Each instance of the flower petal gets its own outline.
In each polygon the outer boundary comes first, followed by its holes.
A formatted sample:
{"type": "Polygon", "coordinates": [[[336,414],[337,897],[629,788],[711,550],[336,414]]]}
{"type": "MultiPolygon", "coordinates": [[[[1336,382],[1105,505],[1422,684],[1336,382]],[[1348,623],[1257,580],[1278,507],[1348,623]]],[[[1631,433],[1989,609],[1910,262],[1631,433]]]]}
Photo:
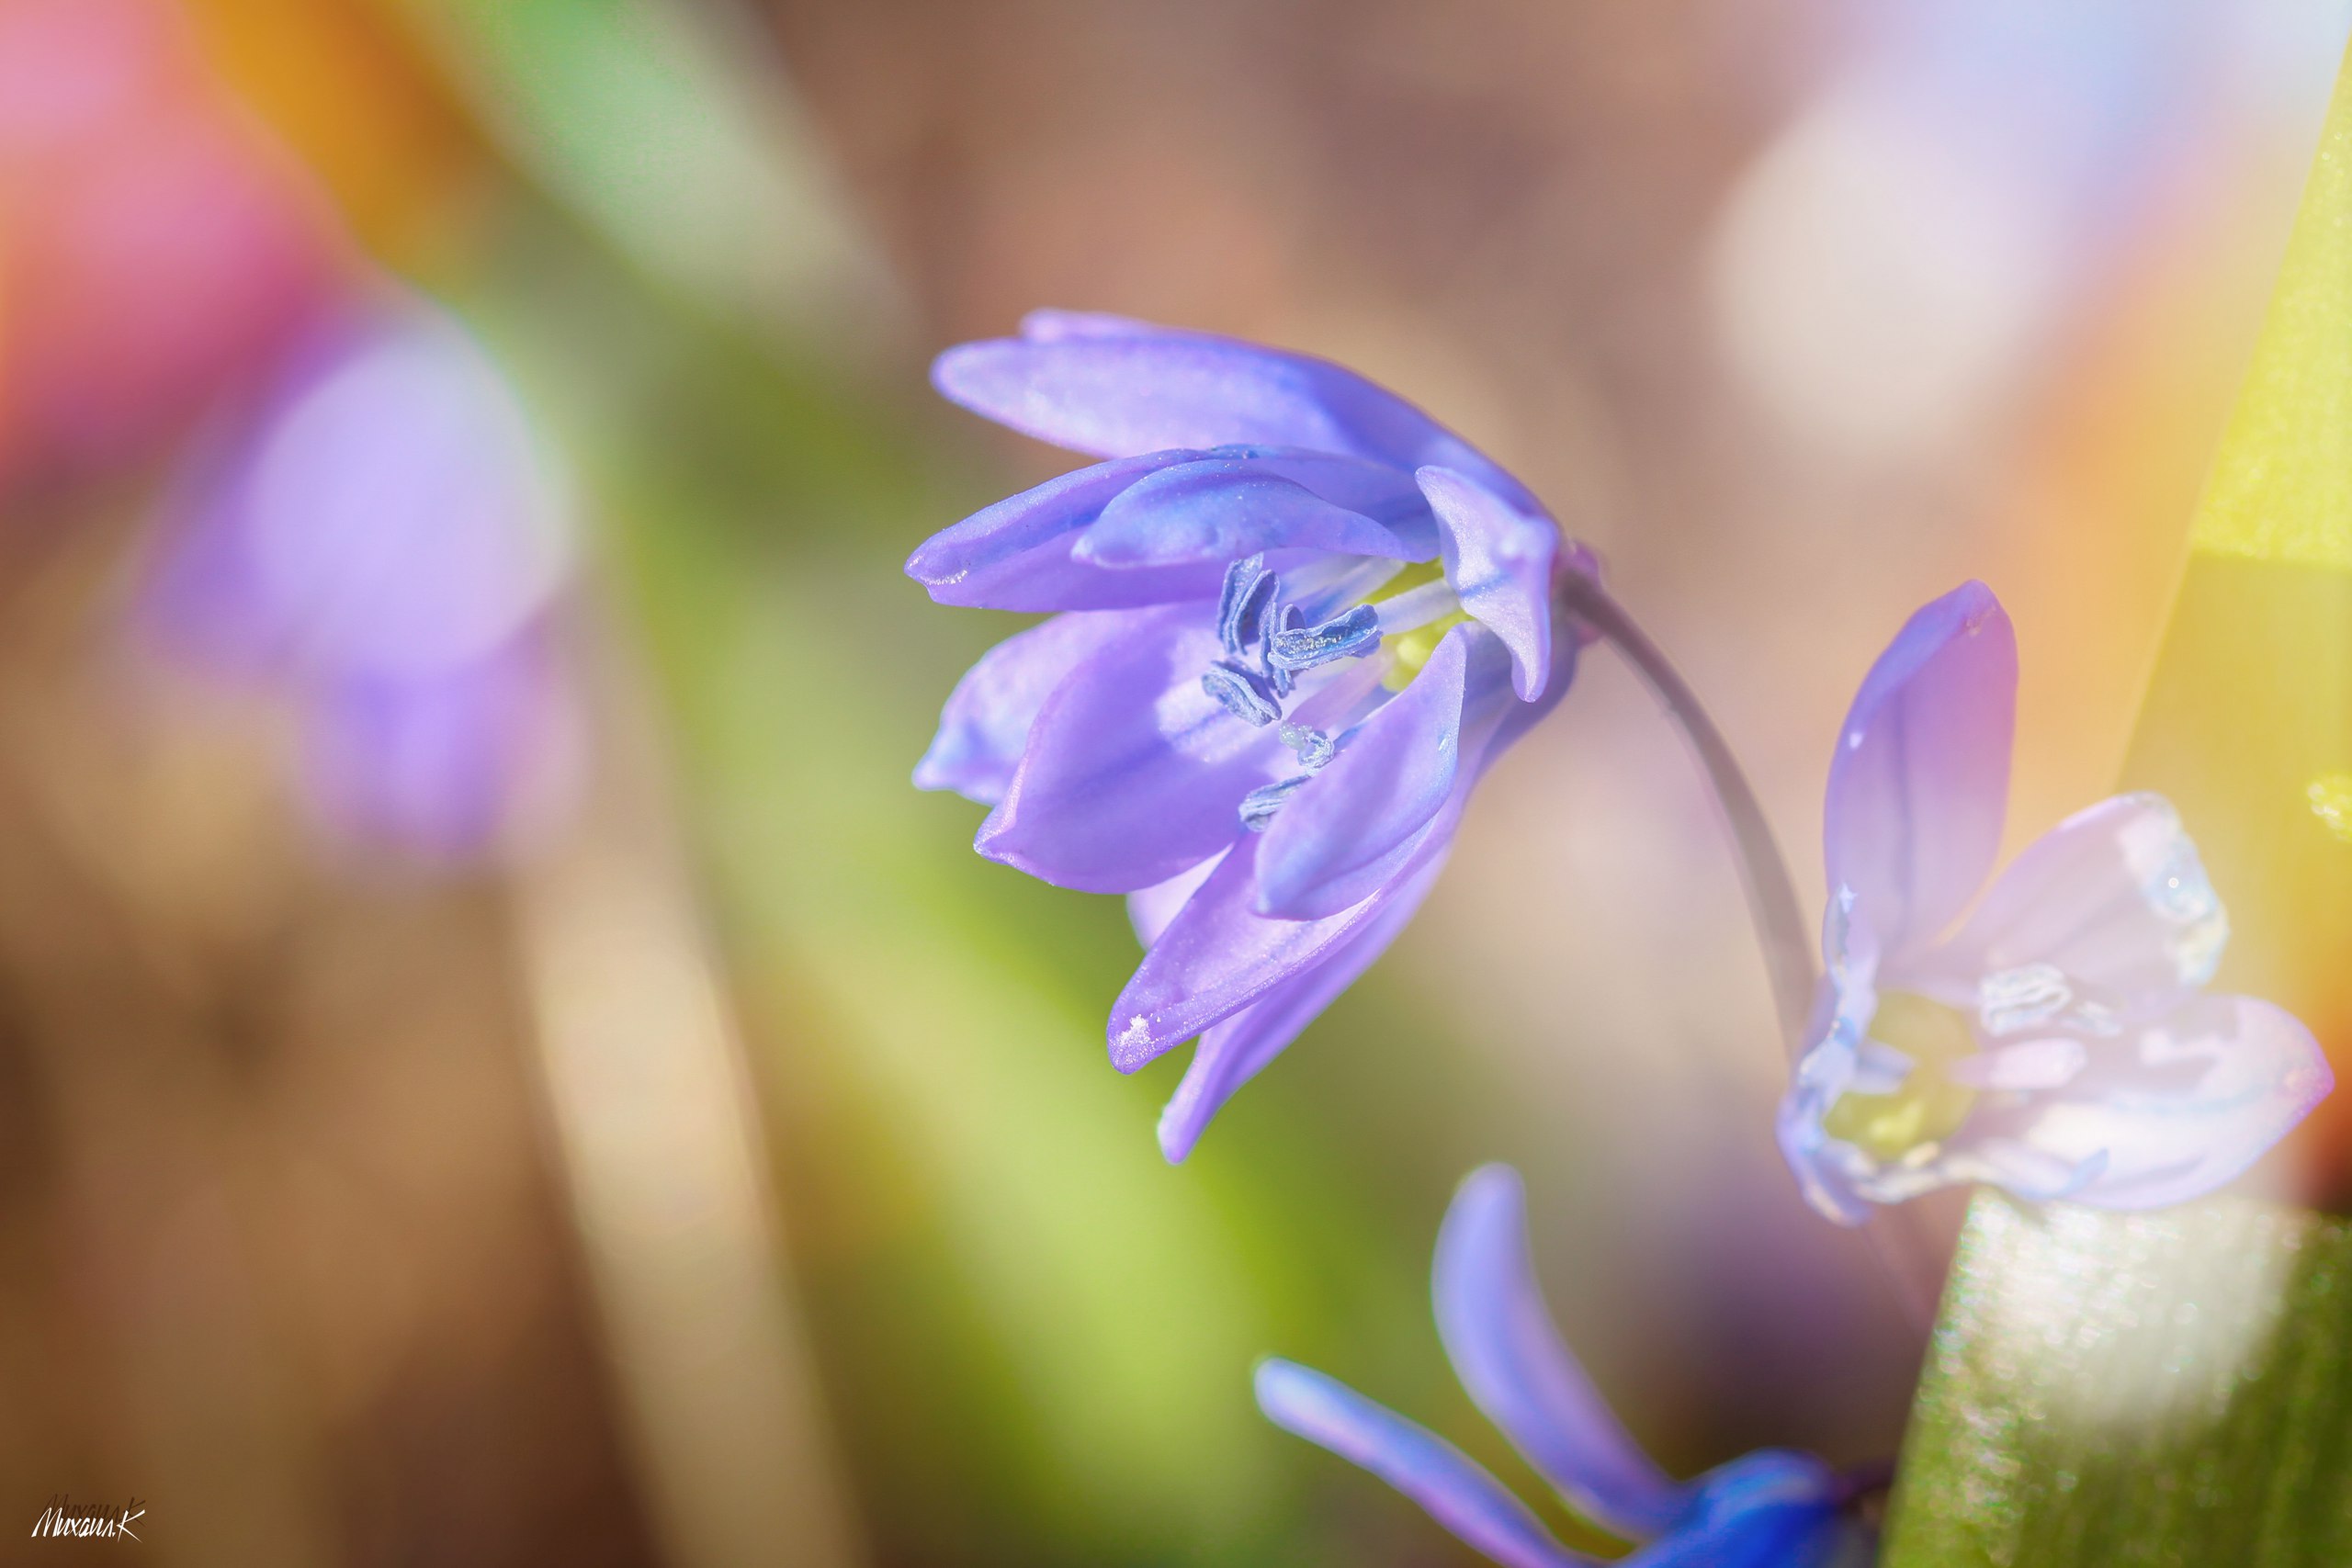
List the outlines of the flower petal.
{"type": "Polygon", "coordinates": [[[929,538],[910,556],[904,570],[940,604],[1021,611],[1119,608],[1216,597],[1222,581],[1224,560],[1196,560],[1156,568],[1111,571],[1075,554],[1088,529],[1109,505],[1137,481],[1199,456],[1188,451],[1162,451],[1078,469],[989,506],[929,538]]]}
{"type": "Polygon", "coordinates": [[[306,717],[302,773],[312,804],[331,827],[355,839],[445,861],[476,857],[543,827],[570,805],[577,784],[579,716],[565,672],[542,640],[530,637],[469,665],[421,674],[346,673],[322,683],[306,717]]]}
{"type": "Polygon", "coordinates": [[[1148,950],[1193,895],[1215,871],[1222,856],[1213,856],[1162,882],[1127,895],[1130,921],[1143,948],[1148,950]]]}
{"type": "Polygon", "coordinates": [[[2334,1087],[2325,1054],[2307,1029],[2280,1009],[2252,998],[2211,995],[2197,999],[2125,1039],[2095,1045],[2090,1065],[2059,1091],[2026,1096],[2018,1106],[1979,1111],[1953,1141],[1955,1155],[1966,1156],[1966,1144],[1979,1139],[2012,1141],[2053,1165],[2077,1168],[2096,1158],[2102,1164],[2070,1198],[2084,1204],[2120,1209],[2154,1208],[2196,1198],[2234,1179],[2293,1128],[2334,1087]]]}
{"type": "Polygon", "coordinates": [[[1622,1561],[1637,1568],[1869,1568],[1875,1559],[1875,1531],[1843,1510],[1848,1486],[1836,1471],[1813,1455],[1781,1450],[1758,1450],[1717,1467],[1689,1485],[1694,1500],[1669,1537],[1622,1561]]]}
{"type": "Polygon", "coordinates": [[[1402,537],[1367,515],[1334,503],[1273,468],[1241,457],[1212,457],[1161,468],[1130,486],[1102,508],[1100,518],[1071,547],[1072,560],[1122,570],[1212,561],[1219,566],[1256,552],[1289,547],[1408,560],[1414,550],[1402,537]]]}
{"type": "Polygon", "coordinates": [[[1862,1522],[1843,1517],[1836,1507],[1822,1503],[1761,1506],[1704,1526],[1683,1530],[1620,1560],[1617,1568],[1871,1568],[1876,1558],[1876,1533],[1862,1522]]]}
{"type": "Polygon", "coordinates": [[[2001,875],[1950,947],[1951,964],[1980,979],[1989,1029],[2013,1018],[2016,1027],[2032,1027],[2050,1010],[2089,1001],[2143,1015],[2165,1010],[2211,980],[2228,939],[2228,918],[2174,808],[2162,796],[2145,793],[2114,796],[2073,816],[2029,846],[2001,875]],[[2040,1007],[2003,1006],[2004,976],[2043,977],[2034,994],[2040,1007]]]}
{"type": "Polygon", "coordinates": [[[1461,761],[1465,683],[1476,649],[1488,650],[1492,666],[1508,663],[1499,644],[1462,626],[1446,634],[1411,685],[1363,722],[1336,758],[1292,798],[1266,831],[1258,860],[1257,913],[1292,920],[1334,914],[1361,900],[1394,868],[1385,863],[1444,806],[1454,792],[1461,761]]]}
{"type": "Polygon", "coordinates": [[[1860,1149],[1827,1135],[1823,1121],[1842,1094],[1894,1087],[1871,1085],[1876,1066],[1864,1059],[1867,1030],[1878,1009],[1876,935],[1867,916],[1855,919],[1856,897],[1850,888],[1832,891],[1825,919],[1824,951],[1826,969],[1814,1041],[1798,1060],[1776,1113],[1776,1139],[1807,1203],[1835,1223],[1855,1226],[1867,1221],[1871,1208],[1856,1184],[1871,1177],[1875,1166],[1860,1149]]]}
{"type": "Polygon", "coordinates": [[[1032,341],[1047,342],[1069,338],[1148,336],[1166,330],[1135,318],[1105,312],[1081,312],[1043,308],[1026,313],[1020,323],[1020,336],[1032,341]]]}
{"type": "Polygon", "coordinates": [[[1952,1082],[1981,1089],[2022,1091],[2060,1089],[2074,1081],[2088,1064],[2088,1051],[2081,1041],[2063,1035],[2022,1041],[1947,1064],[1942,1070],[1952,1082]]]}
{"type": "MultiPolygon", "coordinates": [[[[1154,945],[1114,1008],[1110,1029],[1112,1059],[1123,1070],[1133,1070],[1170,1048],[1228,1018],[1295,974],[1319,963],[1357,927],[1411,888],[1422,870],[1435,877],[1478,774],[1531,727],[1543,719],[1568,688],[1577,656],[1574,639],[1555,643],[1553,676],[1541,701],[1521,704],[1505,694],[1484,705],[1474,689],[1452,793],[1440,811],[1371,867],[1351,874],[1355,886],[1368,886],[1362,902],[1297,920],[1257,915],[1255,864],[1265,837],[1247,835],[1154,945]],[[1485,707],[1498,715],[1487,728],[1485,707]]],[[[1283,808],[1289,812],[1310,792],[1303,790],[1283,808]]]]}
{"type": "Polygon", "coordinates": [[[1268,831],[1261,858],[1258,911],[1278,919],[1313,919],[1338,912],[1393,879],[1419,847],[1417,811],[1442,775],[1451,780],[1443,808],[1459,814],[1484,771],[1555,707],[1569,688],[1578,651],[1574,638],[1555,643],[1542,694],[1532,703],[1512,699],[1510,660],[1498,638],[1481,626],[1451,630],[1407,691],[1368,719],[1337,759],[1291,798],[1268,831]],[[1447,731],[1453,677],[1438,661],[1451,643],[1464,650],[1458,718],[1447,731]],[[1421,699],[1429,707],[1405,706],[1434,674],[1442,682],[1421,699]]]}
{"type": "Polygon", "coordinates": [[[1988,589],[1973,581],[1918,611],[1871,669],[1847,716],[1830,772],[1825,822],[1828,887],[1854,889],[1890,964],[1943,931],[1981,885],[1996,853],[2006,806],[2017,676],[2016,641],[2008,618],[1988,589]]]}
{"type": "MultiPolygon", "coordinates": [[[[2160,1207],[2202,1196],[2236,1177],[2297,1124],[2334,1087],[2329,1063],[2310,1032],[2282,1010],[2247,997],[2199,996],[2177,1010],[2117,1038],[2087,1041],[2087,1064],[2058,1089],[1987,1094],[1953,1135],[1901,1161],[1884,1165],[1853,1145],[1821,1137],[1817,1117],[1811,1125],[1816,1164],[1831,1172],[1844,1201],[1894,1203],[1963,1181],[1996,1184],[2034,1201],[2064,1200],[2118,1210],[2160,1207]]],[[[1783,1142],[1791,1137],[1784,1106],[1783,1142]]],[[[1832,1213],[1850,1224],[1861,1216],[1832,1213]]]]}
{"type": "Polygon", "coordinates": [[[1444,572],[1467,613],[1492,630],[1511,652],[1515,689],[1522,700],[1532,701],[1541,694],[1550,671],[1552,575],[1560,543],[1557,527],[1545,517],[1527,515],[1467,475],[1440,466],[1420,468],[1416,477],[1437,518],[1444,572]]]}
{"type": "Polygon", "coordinates": [[[1380,1477],[1424,1509],[1436,1522],[1474,1549],[1506,1568],[1584,1568],[1594,1561],[1562,1548],[1521,1501],[1453,1445],[1319,1372],[1297,1364],[1272,1358],[1261,1362],[1254,1376],[1257,1401],[1269,1420],[1380,1477]]]}
{"type": "Polygon", "coordinates": [[[1009,786],[1036,716],[1052,691],[1079,665],[1136,627],[1136,612],[1073,612],[1057,616],[990,648],[962,677],[945,705],[935,737],[913,773],[916,788],[953,791],[982,805],[998,805],[1009,786]]]}
{"type": "Polygon", "coordinates": [[[1367,458],[1409,470],[1432,462],[1462,470],[1525,512],[1541,511],[1531,495],[1500,468],[1403,400],[1329,361],[1222,337],[1104,318],[1050,312],[1030,317],[1030,336],[970,343],[949,349],[933,363],[933,382],[948,400],[1013,429],[1070,449],[1104,457],[1123,457],[1166,448],[1253,445],[1298,447],[1367,458]]]}
{"type": "Polygon", "coordinates": [[[1332,504],[1363,515],[1389,529],[1407,547],[1407,560],[1433,561],[1440,555],[1436,523],[1425,496],[1410,472],[1385,463],[1362,457],[1295,448],[1253,446],[1219,448],[1211,455],[1248,461],[1253,468],[1275,474],[1300,485],[1332,504]]]}
{"type": "Polygon", "coordinates": [[[1624,1430],[1557,1332],[1541,1294],[1527,1246],[1524,1187],[1516,1170],[1492,1164],[1471,1174],[1459,1188],[1440,1233],[1432,1275],[1434,1307],[1441,1337],[1465,1392],[1528,1461],[1580,1511],[1615,1534],[1642,1540],[1667,1532],[1692,1502],[1694,1492],[1666,1476],[1624,1430]]]}
{"type": "Polygon", "coordinates": [[[1319,961],[1270,989],[1260,998],[1203,1033],[1184,1077],[1161,1114],[1158,1131],[1163,1155],[1173,1164],[1186,1158],[1215,1115],[1238,1089],[1277,1057],[1316,1017],[1363,975],[1410,921],[1442,867],[1433,861],[1395,895],[1376,915],[1319,961]]]}
{"type": "Polygon", "coordinates": [[[175,525],[147,591],[146,616],[175,646],[230,670],[266,671],[274,666],[422,690],[440,675],[501,658],[500,649],[529,630],[562,585],[575,547],[573,513],[546,462],[526,410],[495,362],[456,319],[413,298],[334,314],[271,359],[276,370],[252,417],[232,422],[230,446],[191,474],[187,493],[169,504],[175,525]]]}
{"type": "Polygon", "coordinates": [[[1711,1470],[1690,1486],[1695,1496],[1686,1525],[1707,1526],[1768,1507],[1815,1506],[1834,1501],[1843,1490],[1838,1476],[1826,1463],[1812,1455],[1786,1450],[1757,1450],[1711,1470]]]}
{"type": "Polygon", "coordinates": [[[2104,1149],[2071,1161],[2013,1138],[1985,1137],[1974,1139],[1963,1149],[1956,1149],[1948,1160],[1917,1172],[1905,1172],[1888,1179],[1890,1186],[1901,1184],[1886,1201],[1898,1201],[1946,1184],[1967,1180],[1999,1186],[2032,1202],[2071,1201],[2106,1170],[2107,1156],[2104,1149]]]}
{"type": "Polygon", "coordinates": [[[1238,1013],[1295,975],[1327,961],[1337,949],[1415,884],[1415,874],[1443,861],[1459,815],[1459,795],[1426,827],[1395,878],[1358,904],[1335,915],[1306,920],[1269,919],[1254,914],[1255,863],[1262,840],[1245,834],[1152,946],[1112,1010],[1108,1032],[1112,1061],[1120,1071],[1133,1071],[1170,1048],[1238,1013]]]}
{"type": "Polygon", "coordinates": [[[1823,1119],[1854,1076],[1855,1051],[1850,1043],[1833,1037],[1815,1046],[1799,1063],[1796,1077],[1778,1106],[1775,1126],[1776,1139],[1807,1203],[1831,1222],[1849,1226],[1861,1225],[1870,1216],[1870,1202],[1886,1201],[1861,1190],[1878,1175],[1875,1166],[1862,1151],[1826,1134],[1823,1119]]]}
{"type": "Polygon", "coordinates": [[[1094,892],[1133,892],[1164,881],[1221,851],[1239,834],[1238,809],[1242,795],[1273,779],[1291,761],[1272,726],[1255,728],[1236,719],[1201,688],[1200,675],[1221,653],[1207,605],[1174,605],[1138,614],[1131,629],[1082,663],[1046,699],[1030,729],[1027,746],[1004,796],[975,840],[978,852],[1057,886],[1094,892]]]}

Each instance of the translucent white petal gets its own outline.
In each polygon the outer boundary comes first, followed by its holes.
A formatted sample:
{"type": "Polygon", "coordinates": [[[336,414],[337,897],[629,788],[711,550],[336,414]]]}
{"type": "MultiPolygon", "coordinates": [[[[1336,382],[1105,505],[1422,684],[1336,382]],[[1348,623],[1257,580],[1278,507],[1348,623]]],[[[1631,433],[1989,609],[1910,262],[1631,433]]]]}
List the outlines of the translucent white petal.
{"type": "MultiPolygon", "coordinates": [[[[2174,808],[2158,795],[2138,794],[2114,796],[2070,818],[2032,844],[2002,874],[1940,961],[1971,968],[1992,984],[2058,972],[2075,994],[2143,1017],[2164,1010],[2211,979],[2228,938],[2228,918],[2174,808]]],[[[1997,999],[1988,997],[1986,1023],[1991,1027],[1997,999]]]]}

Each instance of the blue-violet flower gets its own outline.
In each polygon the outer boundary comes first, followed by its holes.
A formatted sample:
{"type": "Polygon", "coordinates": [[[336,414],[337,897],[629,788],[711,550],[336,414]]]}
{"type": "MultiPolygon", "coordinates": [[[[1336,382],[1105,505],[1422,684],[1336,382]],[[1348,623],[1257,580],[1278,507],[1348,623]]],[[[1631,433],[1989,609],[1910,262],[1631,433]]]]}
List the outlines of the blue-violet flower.
{"type": "Polygon", "coordinates": [[[139,608],[147,635],[172,660],[288,695],[300,717],[302,782],[311,806],[339,834],[434,859],[458,862],[495,850],[559,812],[571,784],[578,722],[571,680],[552,626],[574,554],[569,501],[518,397],[494,361],[455,318],[414,295],[390,292],[338,311],[290,354],[253,409],[233,423],[183,491],[139,608]]]}
{"type": "MultiPolygon", "coordinates": [[[[1649,1543],[1621,1562],[1630,1568],[1864,1568],[1876,1555],[1876,1528],[1854,1507],[1883,1477],[1841,1473],[1813,1456],[1778,1449],[1752,1452],[1685,1483],[1675,1483],[1642,1450],[1613,1416],[1555,1327],[1541,1294],[1527,1247],[1524,1190],[1516,1171],[1498,1164],[1474,1172],[1462,1185],[1441,1229],[1433,1269],[1433,1305],[1442,1340],[1465,1392],[1525,1459],[1582,1516],[1613,1534],[1649,1543]]],[[[1270,1419],[1386,1480],[1462,1540],[1506,1568],[1584,1568],[1596,1561],[1562,1546],[1522,1501],[1453,1445],[1319,1372],[1282,1359],[1267,1359],[1256,1371],[1257,1401],[1270,1419]]]]}
{"type": "Polygon", "coordinates": [[[1057,614],[988,652],[956,686],[914,780],[992,807],[975,841],[979,852],[1065,888],[1125,894],[1147,956],[1114,1008],[1107,1032],[1114,1065],[1131,1071],[1196,1035],[1201,1044],[1159,1126],[1163,1151],[1182,1159],[1216,1111],[1373,962],[1408,919],[1437,875],[1475,780],[1567,686],[1578,637],[1554,632],[1555,572],[1595,569],[1510,475],[1398,398],[1328,362],[1228,339],[1101,316],[1037,312],[1016,339],[966,344],[939,357],[933,381],[949,399],[1015,430],[1105,459],[989,507],[923,543],[906,568],[942,604],[1057,614]]]}
{"type": "Polygon", "coordinates": [[[1871,1203],[1894,1203],[1954,1182],[1991,1181],[2023,1196],[2132,1210],[2184,1201],[2233,1179],[2286,1134],[2334,1087],[2329,1066],[2311,1032],[2278,1007],[2246,997],[2205,994],[2229,936],[2226,915],[2173,807],[2154,794],[2119,795],[2075,815],[2027,848],[1976,901],[2002,837],[2018,668],[2011,623],[1988,588],[1972,581],[1917,612],[1871,668],[1848,715],[1830,770],[1825,821],[1829,899],[1823,941],[1826,969],[1813,1037],[1779,1112],[1779,1140],[1810,1201],[1832,1219],[1860,1224],[1871,1203]]]}

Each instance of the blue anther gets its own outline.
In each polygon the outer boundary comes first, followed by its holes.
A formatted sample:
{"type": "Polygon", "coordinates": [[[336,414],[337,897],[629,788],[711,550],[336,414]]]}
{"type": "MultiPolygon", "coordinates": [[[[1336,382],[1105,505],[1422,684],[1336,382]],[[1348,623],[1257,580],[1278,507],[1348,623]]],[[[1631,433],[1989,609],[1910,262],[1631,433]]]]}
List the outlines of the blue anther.
{"type": "Polygon", "coordinates": [[[1264,606],[1271,605],[1280,586],[1277,578],[1264,569],[1262,553],[1232,562],[1227,570],[1220,592],[1217,621],[1220,641],[1228,653],[1238,654],[1248,646],[1252,629],[1262,620],[1264,606]]]}
{"type": "Polygon", "coordinates": [[[1335,618],[1310,628],[1277,630],[1268,650],[1269,662],[1274,667],[1300,671],[1344,658],[1358,657],[1372,651],[1381,640],[1377,610],[1372,604],[1359,604],[1335,618]]]}
{"type": "Polygon", "coordinates": [[[1272,724],[1281,717],[1281,708],[1267,689],[1262,678],[1253,672],[1220,660],[1205,671],[1200,680],[1204,691],[1221,705],[1232,716],[1258,728],[1272,724]]]}
{"type": "Polygon", "coordinates": [[[1332,738],[1318,729],[1286,722],[1279,731],[1279,738],[1292,749],[1301,765],[1310,772],[1319,771],[1336,756],[1338,748],[1332,738]]]}
{"type": "Polygon", "coordinates": [[[1312,774],[1302,774],[1255,789],[1243,797],[1239,807],[1239,818],[1242,828],[1253,833],[1265,831],[1286,801],[1301,788],[1312,781],[1312,774]]]}
{"type": "Polygon", "coordinates": [[[1304,625],[1304,616],[1295,604],[1282,604],[1274,595],[1269,595],[1260,616],[1258,633],[1261,671],[1279,696],[1287,697],[1292,690],[1293,682],[1290,671],[1274,667],[1268,657],[1274,638],[1280,630],[1304,625]]]}

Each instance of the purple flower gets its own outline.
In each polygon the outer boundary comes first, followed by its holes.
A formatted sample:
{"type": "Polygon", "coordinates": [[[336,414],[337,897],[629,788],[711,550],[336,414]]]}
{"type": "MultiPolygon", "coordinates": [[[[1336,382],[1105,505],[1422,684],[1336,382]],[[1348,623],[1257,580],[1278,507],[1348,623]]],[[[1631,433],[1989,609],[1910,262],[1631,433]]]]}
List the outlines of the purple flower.
{"type": "Polygon", "coordinates": [[[546,637],[520,637],[486,656],[416,680],[357,671],[317,690],[306,727],[302,777],[315,809],[332,829],[355,840],[401,846],[412,852],[457,860],[512,839],[518,828],[545,823],[562,814],[581,744],[581,717],[560,658],[546,637]]]}
{"type": "Polygon", "coordinates": [[[1329,363],[1231,340],[1106,317],[1040,311],[1015,339],[964,344],[939,357],[933,380],[951,400],[1019,431],[1105,459],[992,506],[926,541],[906,568],[942,604],[1057,613],[987,653],[956,687],[914,781],[993,807],[975,840],[980,853],[1074,890],[1126,894],[1148,955],[1114,1007],[1107,1032],[1114,1066],[1130,1072],[1190,1038],[1202,1043],[1159,1126],[1167,1156],[1182,1159],[1216,1110],[1379,956],[1438,875],[1469,790],[1487,765],[1560,697],[1573,671],[1577,637],[1555,635],[1550,602],[1555,571],[1595,570],[1511,476],[1398,398],[1329,363]]]}
{"type": "Polygon", "coordinates": [[[574,737],[571,694],[548,625],[572,559],[570,509],[513,390],[492,360],[453,318],[412,298],[377,302],[338,319],[291,355],[257,407],[237,423],[182,500],[141,606],[144,625],[167,654],[207,671],[281,690],[296,700],[311,803],[329,825],[372,840],[441,858],[486,850],[554,806],[568,776],[574,737]]]}
{"type": "MultiPolygon", "coordinates": [[[[1614,1534],[1649,1543],[1621,1562],[1635,1568],[1861,1568],[1875,1556],[1875,1530],[1849,1506],[1883,1478],[1842,1474],[1811,1455],[1758,1450],[1682,1483],[1668,1478],[1624,1431],[1558,1334],[1539,1292],[1526,1242],[1523,1188],[1516,1171],[1497,1164],[1474,1172],[1463,1184],[1442,1227],[1433,1269],[1434,1307],[1441,1336],[1463,1387],[1532,1466],[1584,1517],[1614,1534]]],[[[1564,1548],[1519,1498],[1453,1445],[1317,1371],[1282,1359],[1267,1359],[1256,1371],[1257,1401],[1270,1419],[1386,1480],[1461,1540],[1506,1568],[1580,1568],[1596,1561],[1564,1548]]]]}
{"type": "Polygon", "coordinates": [[[1810,1201],[1834,1220],[1860,1224],[1870,1203],[1894,1203],[1954,1182],[1991,1181],[2023,1196],[2132,1210],[2184,1201],[2232,1179],[2292,1128],[2334,1086],[2325,1058],[2309,1031],[2279,1009],[2251,998],[2205,994],[2229,935],[2226,915],[2173,807],[2154,794],[2119,795],[2073,816],[2027,849],[1978,899],[2002,836],[2018,663],[2011,624],[1989,589],[1972,581],[1917,612],[1871,669],[1847,717],[1830,772],[1825,825],[1830,903],[1823,939],[1827,969],[1815,1031],[1779,1115],[1780,1142],[1810,1201]]]}

